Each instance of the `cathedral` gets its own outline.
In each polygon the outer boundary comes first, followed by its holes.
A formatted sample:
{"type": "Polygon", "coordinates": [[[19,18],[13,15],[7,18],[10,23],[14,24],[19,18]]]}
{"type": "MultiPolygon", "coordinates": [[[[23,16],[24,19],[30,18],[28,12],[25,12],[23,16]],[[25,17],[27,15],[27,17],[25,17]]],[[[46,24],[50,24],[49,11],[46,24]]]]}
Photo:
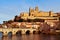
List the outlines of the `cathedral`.
{"type": "Polygon", "coordinates": [[[18,21],[27,22],[55,22],[60,20],[60,16],[59,18],[58,13],[55,13],[51,11],[47,12],[43,11],[39,11],[39,8],[37,7],[34,8],[36,9],[30,8],[29,7],[29,12],[24,12],[20,13],[20,15],[19,16],[15,16],[15,17],[14,21],[18,21]]]}

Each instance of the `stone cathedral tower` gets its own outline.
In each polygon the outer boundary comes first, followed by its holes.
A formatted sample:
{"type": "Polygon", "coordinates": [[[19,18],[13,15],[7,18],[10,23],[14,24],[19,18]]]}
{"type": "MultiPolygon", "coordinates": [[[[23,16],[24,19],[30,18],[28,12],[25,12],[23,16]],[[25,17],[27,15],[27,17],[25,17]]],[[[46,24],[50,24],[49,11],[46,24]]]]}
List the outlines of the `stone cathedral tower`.
{"type": "Polygon", "coordinates": [[[29,16],[35,16],[33,15],[37,12],[38,14],[39,8],[38,10],[38,6],[36,6],[35,9],[32,9],[30,6],[29,11],[29,16]]]}

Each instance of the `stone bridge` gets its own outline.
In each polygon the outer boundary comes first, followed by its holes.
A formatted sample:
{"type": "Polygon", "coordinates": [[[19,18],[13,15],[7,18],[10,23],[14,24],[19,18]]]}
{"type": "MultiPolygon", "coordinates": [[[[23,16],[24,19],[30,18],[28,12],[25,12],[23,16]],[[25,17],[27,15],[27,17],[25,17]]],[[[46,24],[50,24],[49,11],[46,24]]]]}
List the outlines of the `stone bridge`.
{"type": "Polygon", "coordinates": [[[29,28],[25,29],[27,28],[24,29],[20,28],[0,28],[0,32],[3,33],[4,37],[6,34],[7,36],[9,32],[10,33],[11,31],[12,35],[14,35],[19,31],[21,31],[22,34],[26,34],[27,30],[28,31],[31,33],[35,32],[34,31],[38,32],[37,31],[36,29],[29,28]]]}

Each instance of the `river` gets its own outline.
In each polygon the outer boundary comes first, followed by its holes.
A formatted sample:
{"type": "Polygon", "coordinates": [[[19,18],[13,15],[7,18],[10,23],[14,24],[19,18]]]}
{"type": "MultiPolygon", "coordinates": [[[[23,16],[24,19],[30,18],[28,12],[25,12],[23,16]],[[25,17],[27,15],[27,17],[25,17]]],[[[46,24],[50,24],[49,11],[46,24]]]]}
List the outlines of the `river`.
{"type": "Polygon", "coordinates": [[[0,40],[60,40],[60,35],[52,35],[40,34],[30,34],[28,35],[24,35],[16,36],[18,35],[12,36],[0,37],[0,40]]]}

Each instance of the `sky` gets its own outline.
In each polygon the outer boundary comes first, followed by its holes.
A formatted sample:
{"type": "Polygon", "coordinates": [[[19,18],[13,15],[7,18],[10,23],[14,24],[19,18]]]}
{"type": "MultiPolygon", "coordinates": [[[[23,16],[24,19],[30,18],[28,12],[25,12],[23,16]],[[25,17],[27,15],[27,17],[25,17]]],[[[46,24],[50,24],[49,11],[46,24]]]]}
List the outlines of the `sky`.
{"type": "Polygon", "coordinates": [[[30,7],[33,8],[37,6],[39,7],[39,10],[43,11],[47,11],[60,12],[60,0],[0,0],[0,24],[4,23],[3,22],[3,21],[7,21],[15,18],[13,17],[16,15],[20,15],[21,12],[29,12],[29,9],[30,7]]]}

